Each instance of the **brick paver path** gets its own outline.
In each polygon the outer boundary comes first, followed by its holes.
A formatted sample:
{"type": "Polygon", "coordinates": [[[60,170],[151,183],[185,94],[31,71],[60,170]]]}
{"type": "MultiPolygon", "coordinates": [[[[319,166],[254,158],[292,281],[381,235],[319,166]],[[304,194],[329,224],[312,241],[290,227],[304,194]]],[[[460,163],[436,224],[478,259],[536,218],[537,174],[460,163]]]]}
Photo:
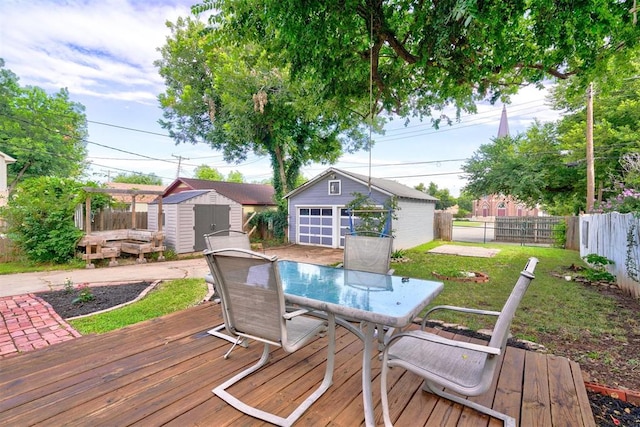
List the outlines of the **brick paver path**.
{"type": "Polygon", "coordinates": [[[81,335],[59,316],[47,302],[32,294],[0,297],[0,359],[72,339],[81,335]]]}

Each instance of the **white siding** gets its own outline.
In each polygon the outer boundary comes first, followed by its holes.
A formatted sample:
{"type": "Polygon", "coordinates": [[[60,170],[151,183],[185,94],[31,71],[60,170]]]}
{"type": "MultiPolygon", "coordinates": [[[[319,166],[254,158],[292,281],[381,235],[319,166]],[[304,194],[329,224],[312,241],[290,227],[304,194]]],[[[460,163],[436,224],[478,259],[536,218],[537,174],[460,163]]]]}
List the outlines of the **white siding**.
{"type": "MultiPolygon", "coordinates": [[[[177,253],[187,253],[192,252],[195,245],[195,235],[194,231],[195,219],[195,214],[193,205],[185,203],[183,204],[172,205],[176,207],[177,219],[172,221],[171,223],[176,235],[176,240],[175,249],[177,253]]],[[[169,217],[165,223],[169,224],[169,217]]]]}
{"type": "Polygon", "coordinates": [[[154,204],[152,205],[148,205],[147,218],[147,228],[150,230],[158,230],[158,214],[157,216],[158,209],[158,205],[154,204]]]}
{"type": "MultiPolygon", "coordinates": [[[[242,230],[243,220],[243,210],[242,205],[214,191],[209,192],[182,202],[178,204],[163,204],[163,210],[165,218],[163,229],[165,233],[165,244],[174,250],[178,253],[188,253],[192,252],[195,245],[195,234],[194,230],[195,222],[195,218],[194,205],[211,205],[213,204],[230,206],[229,220],[231,229],[238,230],[242,230]]],[[[149,205],[148,222],[148,228],[151,230],[158,230],[157,217],[158,205],[149,205]]]]}
{"type": "Polygon", "coordinates": [[[402,199],[398,201],[398,211],[396,211],[397,219],[393,220],[394,250],[401,249],[408,249],[432,241],[434,237],[433,230],[435,207],[435,203],[409,199],[402,199]]]}

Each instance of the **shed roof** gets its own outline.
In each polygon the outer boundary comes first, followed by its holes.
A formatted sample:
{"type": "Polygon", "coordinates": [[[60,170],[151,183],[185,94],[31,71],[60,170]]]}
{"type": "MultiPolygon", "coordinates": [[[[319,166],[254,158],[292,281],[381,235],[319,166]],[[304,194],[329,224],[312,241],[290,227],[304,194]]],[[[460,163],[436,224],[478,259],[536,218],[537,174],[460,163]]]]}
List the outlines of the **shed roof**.
{"type": "MultiPolygon", "coordinates": [[[[178,193],[171,194],[165,197],[163,197],[162,201],[163,205],[176,204],[186,201],[212,191],[213,190],[189,190],[185,191],[182,191],[178,193]]],[[[155,201],[149,204],[157,204],[157,201],[155,201]]]]}
{"type": "Polygon", "coordinates": [[[187,178],[178,178],[166,188],[164,201],[163,202],[167,200],[166,196],[190,190],[214,190],[218,193],[242,205],[275,206],[274,197],[274,190],[271,185],[228,182],[206,180],[187,178]]]}
{"type": "MultiPolygon", "coordinates": [[[[382,178],[371,177],[371,185],[373,189],[380,191],[389,195],[401,198],[413,199],[436,202],[437,198],[415,189],[394,181],[382,178]]],[[[330,174],[338,174],[359,182],[365,185],[369,184],[369,177],[367,176],[335,168],[330,168],[284,196],[287,198],[304,190],[330,174]]]]}

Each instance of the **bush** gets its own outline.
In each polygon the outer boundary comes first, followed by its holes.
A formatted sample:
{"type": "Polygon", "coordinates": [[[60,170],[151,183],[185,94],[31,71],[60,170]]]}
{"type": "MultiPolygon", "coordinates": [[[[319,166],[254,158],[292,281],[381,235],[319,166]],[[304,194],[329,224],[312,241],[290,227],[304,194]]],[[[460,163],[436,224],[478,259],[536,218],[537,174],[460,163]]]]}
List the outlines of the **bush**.
{"type": "Polygon", "coordinates": [[[284,240],[285,235],[285,231],[288,225],[287,212],[280,209],[276,211],[268,210],[259,212],[250,220],[250,226],[263,227],[272,232],[275,239],[279,241],[284,240]]]}
{"type": "Polygon", "coordinates": [[[68,179],[49,177],[39,177],[25,180],[16,189],[15,193],[9,198],[8,205],[2,209],[2,214],[7,224],[7,233],[12,240],[26,255],[31,261],[40,262],[66,263],[74,257],[77,242],[83,233],[75,226],[73,218],[76,205],[84,200],[81,183],[68,179]]]}
{"type": "Polygon", "coordinates": [[[559,248],[565,248],[566,242],[567,223],[563,220],[553,226],[552,235],[554,241],[553,246],[559,248]]]}
{"type": "Polygon", "coordinates": [[[589,265],[591,267],[584,270],[584,277],[590,282],[604,282],[615,283],[616,277],[606,270],[606,265],[613,265],[615,262],[607,258],[594,253],[584,256],[583,258],[589,265]]]}

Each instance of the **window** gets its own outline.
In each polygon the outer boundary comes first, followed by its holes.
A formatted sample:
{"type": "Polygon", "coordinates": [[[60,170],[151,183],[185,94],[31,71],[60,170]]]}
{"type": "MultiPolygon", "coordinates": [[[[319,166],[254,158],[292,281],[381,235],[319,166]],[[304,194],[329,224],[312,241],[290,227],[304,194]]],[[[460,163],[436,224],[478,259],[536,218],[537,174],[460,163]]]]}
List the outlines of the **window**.
{"type": "Polygon", "coordinates": [[[341,193],[341,181],[339,180],[332,180],[328,181],[328,191],[329,195],[340,195],[341,193]]]}

